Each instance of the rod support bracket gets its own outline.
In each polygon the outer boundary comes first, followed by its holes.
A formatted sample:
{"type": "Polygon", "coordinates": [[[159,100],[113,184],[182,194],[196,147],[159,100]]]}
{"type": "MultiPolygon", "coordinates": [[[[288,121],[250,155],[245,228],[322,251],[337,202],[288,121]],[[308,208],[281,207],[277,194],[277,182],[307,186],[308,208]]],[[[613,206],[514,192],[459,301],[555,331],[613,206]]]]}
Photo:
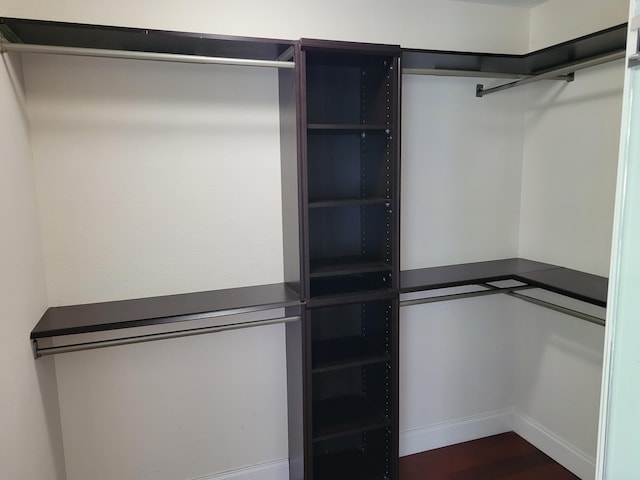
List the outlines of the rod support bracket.
{"type": "Polygon", "coordinates": [[[484,87],[484,85],[482,84],[476,84],[476,97],[481,98],[483,97],[484,87]]]}
{"type": "Polygon", "coordinates": [[[41,357],[38,347],[38,340],[36,339],[32,339],[32,348],[34,359],[36,359],[36,360],[41,357]]]}
{"type": "Polygon", "coordinates": [[[575,79],[575,72],[571,72],[566,75],[566,82],[569,83],[574,81],[575,79]]]}

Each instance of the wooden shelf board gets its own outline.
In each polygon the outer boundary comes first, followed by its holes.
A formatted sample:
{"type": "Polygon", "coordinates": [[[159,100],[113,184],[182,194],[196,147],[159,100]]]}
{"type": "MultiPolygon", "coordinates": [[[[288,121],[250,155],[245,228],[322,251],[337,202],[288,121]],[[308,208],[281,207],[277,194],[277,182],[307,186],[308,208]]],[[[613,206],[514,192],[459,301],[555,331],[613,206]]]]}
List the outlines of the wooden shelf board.
{"type": "Polygon", "coordinates": [[[309,208],[328,208],[333,207],[354,206],[377,205],[382,205],[392,203],[391,199],[380,197],[369,197],[365,198],[342,198],[318,200],[311,200],[308,204],[309,208]]]}
{"type": "Polygon", "coordinates": [[[453,70],[477,72],[486,72],[488,77],[492,73],[496,73],[520,75],[531,75],[545,72],[572,63],[624,50],[626,45],[627,29],[626,23],[616,26],[523,55],[482,53],[403,48],[402,59],[402,67],[413,69],[446,70],[453,70]]]}
{"type": "Polygon", "coordinates": [[[176,322],[239,313],[246,313],[284,307],[301,307],[299,295],[284,283],[257,286],[144,298],[113,301],[88,304],[54,307],[48,309],[30,334],[32,339],[119,329],[176,322]]]}
{"type": "Polygon", "coordinates": [[[361,273],[382,271],[391,270],[392,266],[386,263],[376,259],[370,259],[357,256],[351,257],[344,257],[316,260],[311,260],[310,274],[310,278],[318,278],[361,273]]]}
{"type": "Polygon", "coordinates": [[[374,458],[358,449],[351,449],[335,453],[320,455],[314,457],[314,478],[318,480],[351,480],[355,479],[366,480],[384,480],[388,478],[383,468],[384,464],[378,459],[374,458]]]}
{"type": "Polygon", "coordinates": [[[320,401],[313,402],[313,440],[317,441],[388,426],[390,422],[383,413],[371,405],[366,398],[360,395],[348,395],[341,397],[320,401]]]}
{"type": "Polygon", "coordinates": [[[606,278],[549,264],[518,258],[506,259],[435,267],[401,271],[400,292],[405,293],[467,285],[503,280],[513,279],[600,306],[605,307],[608,283],[606,278]]]}
{"type": "Polygon", "coordinates": [[[368,364],[387,362],[391,360],[391,356],[384,349],[384,345],[380,346],[376,346],[373,341],[362,336],[351,336],[313,342],[312,351],[312,373],[321,373],[339,369],[368,364]]]}
{"type": "Polygon", "coordinates": [[[3,31],[9,40],[29,44],[53,46],[164,53],[201,56],[263,60],[275,60],[296,42],[295,41],[257,38],[226,36],[198,33],[167,31],[147,29],[36,20],[12,18],[0,18],[0,31],[3,31]]]}
{"type": "Polygon", "coordinates": [[[389,125],[379,124],[336,124],[314,123],[308,123],[307,128],[312,134],[316,132],[319,133],[325,131],[342,131],[346,133],[355,133],[365,131],[382,131],[391,130],[393,127],[389,125]]]}

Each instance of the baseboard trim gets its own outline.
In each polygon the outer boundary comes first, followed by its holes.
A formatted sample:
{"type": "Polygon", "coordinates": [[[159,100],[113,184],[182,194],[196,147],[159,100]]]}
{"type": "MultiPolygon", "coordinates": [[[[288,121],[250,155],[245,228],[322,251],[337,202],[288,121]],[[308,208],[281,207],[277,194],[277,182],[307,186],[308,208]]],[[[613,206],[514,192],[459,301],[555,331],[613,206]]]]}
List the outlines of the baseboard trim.
{"type": "Polygon", "coordinates": [[[400,456],[405,456],[467,441],[507,432],[512,430],[513,408],[508,408],[487,413],[456,419],[441,423],[400,432],[400,456]]]}
{"type": "MultiPolygon", "coordinates": [[[[400,456],[405,456],[497,434],[513,431],[583,480],[591,480],[595,478],[595,459],[556,435],[545,427],[515,408],[507,408],[487,413],[461,418],[441,423],[400,432],[400,456]]],[[[281,480],[289,478],[289,470],[288,459],[283,459],[252,466],[190,479],[191,480],[281,480]]]]}
{"type": "Polygon", "coordinates": [[[188,480],[281,480],[289,478],[289,468],[288,459],[278,460],[257,465],[204,476],[190,479],[188,480]]]}
{"type": "Polygon", "coordinates": [[[513,410],[513,431],[576,475],[583,480],[593,480],[595,477],[595,458],[582,451],[556,435],[551,431],[515,408],[513,410]]]}

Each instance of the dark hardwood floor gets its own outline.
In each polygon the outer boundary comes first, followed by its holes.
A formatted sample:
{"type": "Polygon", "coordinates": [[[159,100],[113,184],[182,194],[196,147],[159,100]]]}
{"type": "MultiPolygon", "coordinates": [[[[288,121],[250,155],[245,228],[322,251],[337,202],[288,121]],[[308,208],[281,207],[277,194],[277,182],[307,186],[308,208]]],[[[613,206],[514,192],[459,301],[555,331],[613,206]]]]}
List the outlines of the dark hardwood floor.
{"type": "Polygon", "coordinates": [[[489,437],[400,458],[400,480],[545,480],[575,480],[579,478],[513,432],[489,437]]]}

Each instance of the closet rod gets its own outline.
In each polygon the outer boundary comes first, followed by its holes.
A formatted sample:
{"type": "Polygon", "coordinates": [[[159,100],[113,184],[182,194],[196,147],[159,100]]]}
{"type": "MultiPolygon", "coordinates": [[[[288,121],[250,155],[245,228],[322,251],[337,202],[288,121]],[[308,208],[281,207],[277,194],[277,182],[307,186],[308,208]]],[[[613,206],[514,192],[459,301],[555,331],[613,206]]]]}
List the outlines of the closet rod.
{"type": "MultiPolygon", "coordinates": [[[[486,72],[470,70],[441,69],[429,68],[418,68],[406,67],[402,69],[402,74],[413,75],[442,76],[455,77],[484,78],[507,79],[524,79],[532,77],[533,75],[493,72],[486,72]]],[[[569,81],[571,77],[568,75],[559,75],[550,79],[569,81]]]]}
{"type": "Polygon", "coordinates": [[[290,316],[280,318],[265,320],[259,320],[216,326],[197,328],[170,332],[166,332],[112,339],[50,347],[38,347],[38,339],[33,339],[34,355],[37,359],[42,356],[81,351],[107,347],[134,344],[159,340],[192,336],[225,331],[252,327],[273,325],[283,323],[289,323],[302,320],[300,316],[290,316]]]}
{"type": "Polygon", "coordinates": [[[484,282],[477,285],[487,289],[477,291],[423,298],[419,299],[407,300],[400,301],[400,307],[408,306],[452,300],[482,296],[504,293],[518,299],[528,302],[562,313],[582,319],[601,326],[605,326],[605,320],[601,318],[539,299],[521,294],[517,291],[530,289],[541,288],[531,285],[524,285],[512,287],[497,287],[484,282]]]}
{"type": "Polygon", "coordinates": [[[517,293],[518,292],[507,292],[507,294],[515,298],[534,304],[565,314],[576,317],[601,326],[605,326],[605,320],[596,316],[591,315],[572,309],[542,300],[517,293]]]}
{"type": "Polygon", "coordinates": [[[480,84],[476,85],[476,97],[482,97],[489,94],[546,79],[551,79],[560,75],[570,74],[576,71],[624,58],[626,53],[624,49],[615,52],[597,57],[589,60],[572,63],[556,69],[520,80],[484,90],[484,85],[480,84]]]}
{"type": "Polygon", "coordinates": [[[171,62],[201,64],[215,64],[262,67],[281,68],[294,68],[295,64],[291,61],[250,59],[215,57],[193,55],[117,50],[39,45],[3,42],[0,45],[0,52],[38,53],[79,56],[111,58],[145,60],[171,62]]]}
{"type": "Polygon", "coordinates": [[[404,300],[400,301],[400,306],[409,306],[430,303],[467,298],[490,295],[502,293],[508,293],[519,290],[531,289],[536,287],[528,285],[517,286],[515,287],[502,288],[480,285],[488,289],[482,290],[453,294],[435,296],[409,300],[404,300]]]}

